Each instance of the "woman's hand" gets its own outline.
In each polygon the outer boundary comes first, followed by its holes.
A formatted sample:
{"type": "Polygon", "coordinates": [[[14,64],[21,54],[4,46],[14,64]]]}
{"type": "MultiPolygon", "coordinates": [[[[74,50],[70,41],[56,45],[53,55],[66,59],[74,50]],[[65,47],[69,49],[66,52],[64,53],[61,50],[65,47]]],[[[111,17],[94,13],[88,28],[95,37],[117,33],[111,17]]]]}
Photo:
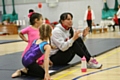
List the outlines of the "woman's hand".
{"type": "Polygon", "coordinates": [[[50,67],[53,66],[53,63],[50,59],[49,62],[50,67]]]}
{"type": "Polygon", "coordinates": [[[74,33],[73,38],[72,36],[73,40],[79,39],[78,38],[80,34],[80,30],[76,30],[74,33]]]}
{"type": "Polygon", "coordinates": [[[88,26],[87,28],[83,30],[83,37],[87,37],[85,36],[90,32],[88,31],[90,30],[88,26]]]}

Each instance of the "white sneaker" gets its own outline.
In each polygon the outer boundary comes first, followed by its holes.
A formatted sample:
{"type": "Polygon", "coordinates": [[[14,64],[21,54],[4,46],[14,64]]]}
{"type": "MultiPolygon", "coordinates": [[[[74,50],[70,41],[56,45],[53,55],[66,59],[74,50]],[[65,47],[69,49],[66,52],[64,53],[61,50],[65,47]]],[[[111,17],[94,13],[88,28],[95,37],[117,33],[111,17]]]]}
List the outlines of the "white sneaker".
{"type": "Polygon", "coordinates": [[[95,60],[97,59],[92,59],[94,60],[89,61],[89,63],[87,63],[87,68],[94,69],[100,69],[102,66],[103,65],[99,63],[95,60]]]}

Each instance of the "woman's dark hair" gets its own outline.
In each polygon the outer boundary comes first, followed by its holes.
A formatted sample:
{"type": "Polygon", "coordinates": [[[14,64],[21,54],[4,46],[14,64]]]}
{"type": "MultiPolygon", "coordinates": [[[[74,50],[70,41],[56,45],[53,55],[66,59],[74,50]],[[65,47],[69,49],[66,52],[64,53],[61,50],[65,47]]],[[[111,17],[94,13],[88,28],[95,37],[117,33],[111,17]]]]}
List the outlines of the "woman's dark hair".
{"type": "Polygon", "coordinates": [[[69,33],[70,33],[70,37],[68,38],[72,38],[74,34],[73,28],[71,26],[69,33]]]}
{"type": "Polygon", "coordinates": [[[73,15],[71,13],[67,12],[62,14],[61,14],[59,22],[61,23],[62,20],[66,20],[69,14],[71,17],[72,19],[73,17],[73,15]]]}
{"type": "Polygon", "coordinates": [[[43,16],[39,13],[33,13],[30,17],[30,25],[34,25],[35,23],[35,19],[40,20],[40,18],[43,16]]]}

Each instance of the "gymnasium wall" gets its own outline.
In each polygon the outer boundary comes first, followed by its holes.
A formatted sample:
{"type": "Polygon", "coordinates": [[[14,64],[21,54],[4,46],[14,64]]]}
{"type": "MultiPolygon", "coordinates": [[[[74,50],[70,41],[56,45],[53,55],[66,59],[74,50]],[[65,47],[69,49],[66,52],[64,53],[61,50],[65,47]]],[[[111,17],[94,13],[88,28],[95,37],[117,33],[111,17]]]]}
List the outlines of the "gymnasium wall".
{"type": "MultiPolygon", "coordinates": [[[[41,0],[42,4],[42,8],[41,9],[37,7],[38,2],[40,2],[41,1],[40,0],[38,1],[39,0],[35,0],[36,2],[32,2],[24,3],[22,5],[22,2],[18,3],[15,4],[15,8],[17,13],[18,13],[19,17],[20,20],[24,20],[22,19],[28,20],[27,16],[28,12],[29,9],[31,8],[35,10],[37,12],[43,13],[42,14],[43,16],[48,18],[51,22],[56,21],[60,20],[59,19],[60,14],[64,12],[71,12],[73,15],[74,16],[73,21],[74,22],[73,26],[78,26],[78,22],[79,20],[83,20],[84,19],[84,15],[88,5],[90,5],[93,10],[94,10],[95,16],[96,17],[95,21],[96,25],[97,23],[99,24],[101,20],[101,11],[103,7],[103,0],[59,0],[58,6],[53,8],[48,7],[46,3],[44,1],[46,0],[41,0]]],[[[6,8],[7,12],[7,13],[11,13],[12,12],[12,8],[11,4],[7,4],[6,8]]],[[[114,7],[114,0],[106,0],[109,1],[108,4],[111,8],[114,7]]],[[[2,11],[2,6],[0,6],[0,11],[2,11]]],[[[26,1],[24,0],[16,0],[19,1],[26,1]]],[[[30,0],[30,1],[34,1],[34,0],[30,0]]],[[[118,0],[119,1],[120,3],[120,0],[118,0]]]]}

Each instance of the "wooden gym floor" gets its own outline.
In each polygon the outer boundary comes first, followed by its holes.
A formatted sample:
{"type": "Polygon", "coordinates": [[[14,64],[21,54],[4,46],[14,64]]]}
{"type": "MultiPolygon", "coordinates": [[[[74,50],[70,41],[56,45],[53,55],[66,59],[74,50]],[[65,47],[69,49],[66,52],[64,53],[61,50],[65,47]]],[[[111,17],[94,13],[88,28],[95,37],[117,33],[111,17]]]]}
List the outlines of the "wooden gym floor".
{"type": "MultiPolygon", "coordinates": [[[[70,67],[70,68],[56,74],[50,77],[54,80],[119,80],[120,78],[120,47],[119,47],[117,48],[116,48],[96,57],[96,58],[99,62],[103,64],[103,65],[102,69],[88,69],[86,73],[81,73],[80,68],[81,64],[75,65],[77,66],[70,67]]],[[[17,52],[23,51],[25,48],[27,44],[26,42],[22,41],[20,42],[16,42],[12,43],[2,44],[0,46],[0,55],[11,54],[17,52]]],[[[120,38],[120,33],[119,31],[113,32],[107,31],[109,32],[103,33],[90,34],[89,33],[88,38],[120,38]]],[[[8,35],[4,36],[0,36],[0,40],[5,40],[18,39],[18,40],[20,39],[18,35],[8,35]]]]}

